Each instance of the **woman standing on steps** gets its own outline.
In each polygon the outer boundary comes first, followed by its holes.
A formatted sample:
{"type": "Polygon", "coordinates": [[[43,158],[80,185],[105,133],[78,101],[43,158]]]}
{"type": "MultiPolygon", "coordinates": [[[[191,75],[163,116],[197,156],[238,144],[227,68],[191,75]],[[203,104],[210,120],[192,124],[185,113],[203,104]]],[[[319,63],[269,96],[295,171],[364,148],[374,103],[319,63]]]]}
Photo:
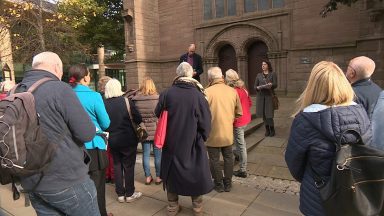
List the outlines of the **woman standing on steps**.
{"type": "Polygon", "coordinates": [[[274,89],[277,88],[277,75],[274,71],[273,73],[271,63],[267,60],[262,61],[262,73],[257,74],[254,85],[254,89],[258,90],[257,91],[256,104],[256,113],[257,117],[262,117],[266,128],[265,136],[271,136],[271,137],[275,135],[274,122],[273,117],[274,119],[274,113],[273,100],[272,96],[274,93],[274,89]]]}

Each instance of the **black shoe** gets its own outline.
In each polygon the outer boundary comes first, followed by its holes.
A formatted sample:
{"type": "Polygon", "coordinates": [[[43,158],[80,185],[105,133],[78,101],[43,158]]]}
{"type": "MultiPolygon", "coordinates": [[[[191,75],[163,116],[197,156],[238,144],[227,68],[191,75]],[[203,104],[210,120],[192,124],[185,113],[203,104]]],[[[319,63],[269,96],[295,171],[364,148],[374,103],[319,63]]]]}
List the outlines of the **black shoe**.
{"type": "Polygon", "coordinates": [[[269,125],[265,125],[266,130],[265,135],[266,136],[270,136],[270,129],[269,125]]]}
{"type": "Polygon", "coordinates": [[[214,190],[219,193],[225,192],[224,191],[224,187],[222,183],[215,183],[214,190]]]}
{"type": "Polygon", "coordinates": [[[234,157],[235,161],[239,162],[240,160],[240,156],[236,154],[234,154],[234,157]]]}
{"type": "Polygon", "coordinates": [[[245,178],[247,177],[247,172],[246,171],[236,170],[238,171],[234,171],[233,174],[233,175],[238,177],[245,178]]]}
{"type": "Polygon", "coordinates": [[[270,132],[269,136],[271,137],[275,136],[275,130],[273,126],[270,126],[270,132]]]}
{"type": "Polygon", "coordinates": [[[226,192],[230,192],[232,188],[232,181],[230,180],[224,180],[224,191],[226,192]]]}

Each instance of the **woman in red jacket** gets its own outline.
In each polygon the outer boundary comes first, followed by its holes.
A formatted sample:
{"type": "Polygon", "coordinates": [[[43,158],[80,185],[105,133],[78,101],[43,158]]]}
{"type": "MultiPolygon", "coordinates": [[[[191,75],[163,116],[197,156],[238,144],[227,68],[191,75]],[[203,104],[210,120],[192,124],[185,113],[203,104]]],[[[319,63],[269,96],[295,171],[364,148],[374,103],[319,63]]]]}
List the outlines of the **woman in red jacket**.
{"type": "Polygon", "coordinates": [[[247,173],[246,169],[247,165],[247,152],[246,143],[244,137],[244,133],[245,127],[249,124],[251,120],[250,107],[252,106],[252,102],[249,96],[249,94],[244,85],[244,83],[239,77],[236,71],[230,69],[226,71],[226,81],[227,85],[233,87],[237,92],[239,96],[243,111],[243,115],[234,121],[234,140],[236,144],[236,149],[235,154],[239,155],[240,165],[240,169],[234,172],[233,174],[238,177],[247,178],[247,173]]]}

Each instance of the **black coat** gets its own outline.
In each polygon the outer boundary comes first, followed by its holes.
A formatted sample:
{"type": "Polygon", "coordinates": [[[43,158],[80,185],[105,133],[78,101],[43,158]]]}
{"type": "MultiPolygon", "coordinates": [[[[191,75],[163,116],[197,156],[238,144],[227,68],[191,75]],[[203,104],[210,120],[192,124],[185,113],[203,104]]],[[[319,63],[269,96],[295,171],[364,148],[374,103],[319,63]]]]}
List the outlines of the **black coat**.
{"type": "MultiPolygon", "coordinates": [[[[130,146],[137,146],[138,140],[129,116],[124,97],[123,96],[111,98],[105,100],[105,105],[106,109],[111,121],[109,128],[106,131],[110,132],[108,141],[111,148],[114,149],[119,149],[130,146]]],[[[142,122],[142,118],[135,105],[130,99],[129,101],[130,105],[133,119],[136,124],[140,124],[142,122]]]]}
{"type": "MultiPolygon", "coordinates": [[[[310,164],[315,171],[325,179],[329,179],[332,163],[335,157],[335,143],[341,135],[341,132],[347,129],[353,129],[359,132],[362,137],[365,144],[371,144],[372,138],[372,132],[370,128],[370,122],[364,108],[360,105],[354,105],[330,108],[315,111],[312,104],[312,111],[306,109],[296,116],[292,124],[291,130],[285,155],[285,159],[292,176],[301,183],[300,192],[300,210],[304,215],[317,216],[324,216],[325,214],[321,202],[320,194],[314,183],[313,174],[310,168],[310,164]]],[[[350,134],[344,135],[342,143],[356,143],[358,139],[356,135],[350,134]]]]}
{"type": "Polygon", "coordinates": [[[174,85],[160,95],[160,99],[155,111],[156,115],[160,115],[164,102],[169,113],[168,115],[167,134],[162,152],[161,171],[160,175],[164,182],[164,186],[171,192],[179,195],[190,196],[196,196],[208,193],[213,189],[213,184],[210,171],[206,148],[204,143],[207,139],[211,129],[211,115],[208,103],[202,93],[197,90],[195,86],[184,83],[179,83],[174,85]]]}
{"type": "Polygon", "coordinates": [[[266,118],[273,118],[274,116],[274,111],[272,95],[271,90],[273,91],[277,86],[277,74],[274,72],[270,72],[265,79],[263,73],[258,73],[256,77],[254,85],[254,89],[258,91],[257,92],[256,101],[256,113],[257,117],[263,117],[264,113],[266,118]],[[256,88],[256,87],[270,83],[268,82],[272,83],[272,85],[271,89],[264,89],[258,90],[256,88]]]}
{"type": "MultiPolygon", "coordinates": [[[[200,82],[200,76],[203,72],[202,60],[201,56],[195,53],[193,55],[193,68],[196,72],[196,75],[192,77],[200,82]]],[[[181,55],[180,60],[179,58],[179,63],[186,62],[188,62],[188,53],[181,55]]]]}
{"type": "Polygon", "coordinates": [[[353,89],[356,95],[355,103],[362,104],[368,114],[369,117],[371,118],[374,108],[377,102],[379,96],[382,90],[380,87],[368,78],[369,79],[363,79],[356,82],[352,84],[353,89]]]}

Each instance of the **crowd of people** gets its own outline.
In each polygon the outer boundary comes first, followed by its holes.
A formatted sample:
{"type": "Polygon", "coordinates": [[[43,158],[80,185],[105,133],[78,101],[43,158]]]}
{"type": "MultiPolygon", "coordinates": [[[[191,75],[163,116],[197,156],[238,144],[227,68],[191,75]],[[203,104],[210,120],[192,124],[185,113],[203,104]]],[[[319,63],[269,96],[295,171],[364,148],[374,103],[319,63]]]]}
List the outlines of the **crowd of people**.
{"type": "MultiPolygon", "coordinates": [[[[187,53],[181,56],[172,85],[159,94],[151,77],[144,77],[138,90],[128,94],[122,91],[122,85],[118,80],[106,76],[99,79],[97,92],[90,88],[91,75],[85,64],[72,65],[69,69],[69,85],[61,81],[63,74],[63,65],[58,55],[51,52],[44,52],[34,56],[31,70],[26,72],[23,80],[15,88],[26,90],[35,82],[48,76],[50,80],[33,92],[42,127],[49,141],[57,145],[55,156],[42,178],[38,174],[21,178],[22,187],[28,192],[32,204],[38,215],[68,215],[113,216],[106,210],[105,185],[108,181],[114,183],[118,203],[133,202],[142,196],[142,192],[136,191],[134,181],[137,150],[139,141],[135,126],[140,125],[148,132],[148,137],[141,142],[143,153],[142,162],[146,184],[162,185],[167,194],[168,204],[167,215],[176,215],[180,211],[179,196],[191,196],[194,215],[203,215],[203,195],[213,190],[220,192],[230,192],[232,188],[232,175],[247,178],[247,153],[244,135],[246,126],[250,123],[252,101],[243,81],[234,69],[223,71],[218,67],[208,68],[208,85],[205,89],[199,82],[199,76],[203,73],[200,56],[195,53],[195,44],[190,44],[187,53]],[[154,139],[158,118],[164,109],[168,110],[167,135],[163,149],[156,147],[154,139]],[[151,174],[150,163],[151,149],[154,156],[155,174],[151,174]],[[239,170],[234,170],[234,154],[239,160],[239,170]],[[224,161],[224,166],[220,166],[220,153],[224,161]]],[[[299,107],[295,112],[285,156],[288,167],[294,178],[301,182],[300,199],[300,209],[304,215],[324,215],[318,190],[313,183],[314,176],[309,167],[324,176],[329,176],[335,155],[334,142],[339,138],[341,131],[347,128],[357,130],[369,145],[374,140],[377,148],[383,148],[383,135],[378,131],[383,123],[384,93],[370,78],[375,68],[374,61],[363,56],[351,60],[345,73],[334,62],[322,61],[313,66],[306,88],[298,100],[299,107]]],[[[262,72],[257,75],[254,85],[256,92],[256,115],[263,119],[266,131],[264,136],[275,136],[273,96],[277,87],[277,76],[268,60],[264,60],[261,66],[262,72]]],[[[357,142],[358,137],[349,135],[342,139],[346,142],[357,142]]],[[[9,83],[4,83],[3,90],[11,88],[9,83]]]]}

